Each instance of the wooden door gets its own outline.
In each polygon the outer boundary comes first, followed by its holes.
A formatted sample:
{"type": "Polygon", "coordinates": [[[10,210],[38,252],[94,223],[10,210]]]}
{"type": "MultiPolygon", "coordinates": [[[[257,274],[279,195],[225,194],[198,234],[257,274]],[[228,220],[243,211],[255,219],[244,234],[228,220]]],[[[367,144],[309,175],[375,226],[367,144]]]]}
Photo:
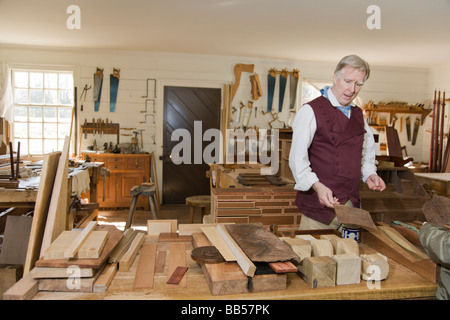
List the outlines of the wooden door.
{"type": "Polygon", "coordinates": [[[194,127],[196,120],[201,122],[202,136],[205,131],[212,128],[220,129],[221,89],[209,88],[175,87],[164,87],[164,106],[163,161],[163,167],[162,204],[184,204],[186,197],[194,195],[210,195],[210,186],[209,179],[205,176],[210,167],[203,160],[201,164],[196,164],[194,160],[194,139],[202,139],[202,153],[205,146],[212,142],[203,142],[202,137],[194,137],[194,127]],[[171,141],[172,133],[177,129],[185,129],[190,132],[191,140],[191,159],[190,164],[183,163],[178,165],[174,164],[170,157],[173,147],[180,143],[180,141],[171,141]]]}

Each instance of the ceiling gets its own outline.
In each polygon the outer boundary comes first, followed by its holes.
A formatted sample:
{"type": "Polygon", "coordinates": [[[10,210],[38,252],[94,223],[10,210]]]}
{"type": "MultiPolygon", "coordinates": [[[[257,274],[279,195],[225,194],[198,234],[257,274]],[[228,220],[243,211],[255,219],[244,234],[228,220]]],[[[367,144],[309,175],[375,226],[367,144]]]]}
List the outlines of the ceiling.
{"type": "Polygon", "coordinates": [[[450,64],[450,0],[357,0],[209,0],[5,0],[0,0],[0,45],[38,46],[182,53],[261,58],[334,62],[346,54],[355,53],[365,58],[373,65],[427,68],[436,65],[450,64]],[[72,3],[80,7],[80,29],[70,30],[65,22],[74,14],[66,11],[72,3]],[[370,5],[378,5],[381,29],[368,29],[366,22],[374,17],[374,11],[367,12],[370,5]]]}

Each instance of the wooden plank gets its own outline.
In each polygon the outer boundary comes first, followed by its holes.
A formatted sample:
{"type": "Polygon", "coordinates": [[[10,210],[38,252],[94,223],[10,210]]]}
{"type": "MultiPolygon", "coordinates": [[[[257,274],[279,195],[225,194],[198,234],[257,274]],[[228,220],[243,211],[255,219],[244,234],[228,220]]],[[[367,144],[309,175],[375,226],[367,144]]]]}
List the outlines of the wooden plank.
{"type": "MultiPolygon", "coordinates": [[[[66,268],[60,268],[40,267],[36,267],[32,270],[34,270],[33,274],[35,279],[46,278],[67,278],[71,276],[71,273],[67,273],[68,269],[66,268]]],[[[78,275],[81,277],[93,277],[95,273],[93,268],[79,268],[78,271],[78,275]]]]}
{"type": "Polygon", "coordinates": [[[67,205],[68,174],[68,164],[70,140],[68,135],[66,136],[64,142],[63,150],[59,160],[51,197],[41,248],[41,255],[59,235],[62,232],[66,229],[67,205]]]}
{"type": "Polygon", "coordinates": [[[94,283],[93,288],[93,292],[106,292],[116,273],[118,268],[117,263],[113,263],[111,264],[107,264],[104,270],[103,271],[94,283]]]}
{"type": "Polygon", "coordinates": [[[178,285],[182,280],[189,268],[184,266],[178,266],[174,271],[167,281],[167,284],[171,284],[178,285]]]}
{"type": "MultiPolygon", "coordinates": [[[[168,275],[172,275],[177,267],[186,267],[186,247],[185,243],[171,243],[170,246],[169,260],[168,275]]],[[[166,284],[166,288],[170,289],[181,288],[186,288],[187,284],[186,277],[182,277],[184,278],[177,284],[166,284]]]]}
{"type": "MultiPolygon", "coordinates": [[[[109,235],[108,231],[93,231],[82,245],[78,252],[74,258],[80,259],[99,258],[101,254],[102,250],[106,244],[109,235]]],[[[74,231],[65,231],[61,233],[44,253],[43,258],[47,260],[52,259],[52,260],[59,259],[68,259],[64,255],[70,245],[78,238],[82,231],[72,230],[74,231]]]]}
{"type": "Polygon", "coordinates": [[[148,220],[147,223],[147,234],[150,235],[158,235],[161,233],[176,233],[177,231],[177,226],[178,220],[174,219],[169,219],[165,220],[148,220]]]}
{"type": "Polygon", "coordinates": [[[227,245],[235,256],[237,260],[236,260],[239,265],[244,273],[248,276],[253,277],[257,268],[235,241],[228,232],[225,228],[225,226],[219,224],[217,227],[218,232],[222,237],[227,245]]]}
{"type": "Polygon", "coordinates": [[[202,232],[201,228],[205,227],[209,227],[211,226],[215,227],[218,225],[215,223],[207,223],[205,224],[202,223],[198,224],[180,224],[178,227],[178,233],[181,235],[191,235],[195,233],[200,233],[202,232]]]}
{"type": "Polygon", "coordinates": [[[376,226],[373,221],[368,211],[362,209],[344,205],[336,204],[334,206],[335,212],[340,223],[345,224],[357,225],[362,227],[376,229],[376,226]]]}
{"type": "Polygon", "coordinates": [[[269,263],[269,266],[277,273],[288,273],[297,272],[298,270],[296,266],[291,262],[287,261],[289,262],[277,262],[269,263]]]}
{"type": "Polygon", "coordinates": [[[58,164],[61,153],[60,151],[56,152],[50,153],[44,156],[43,162],[35,204],[32,223],[28,245],[26,258],[24,266],[24,275],[28,273],[35,265],[35,263],[39,258],[43,237],[50,201],[52,191],[58,164]]]}
{"type": "Polygon", "coordinates": [[[163,273],[164,271],[165,264],[167,252],[165,251],[158,251],[158,254],[155,267],[155,273],[163,273]]]}
{"type": "Polygon", "coordinates": [[[64,252],[64,257],[67,258],[74,258],[78,251],[81,247],[86,241],[88,237],[92,232],[96,226],[97,225],[97,221],[92,221],[88,223],[88,225],[81,232],[64,252]]]}
{"type": "Polygon", "coordinates": [[[1,247],[0,258],[0,264],[15,264],[24,265],[26,258],[29,238],[32,225],[32,217],[26,216],[7,216],[4,234],[4,241],[1,247]]]}
{"type": "Polygon", "coordinates": [[[190,235],[179,235],[178,233],[170,232],[169,233],[165,232],[161,232],[159,235],[158,240],[158,242],[191,242],[192,240],[192,236],[190,235]]]}
{"type": "Polygon", "coordinates": [[[111,263],[117,263],[129,247],[134,239],[138,233],[138,231],[133,229],[128,229],[123,232],[123,236],[117,245],[111,253],[108,262],[111,263]]]}
{"type": "Polygon", "coordinates": [[[201,228],[201,230],[206,236],[213,246],[215,246],[220,253],[226,261],[236,261],[237,259],[217,229],[217,227],[209,226],[210,227],[205,227],[201,228]]]}
{"type": "Polygon", "coordinates": [[[139,257],[139,261],[134,281],[133,288],[136,289],[153,289],[156,260],[157,244],[144,244],[141,249],[139,257]]]}
{"type": "Polygon", "coordinates": [[[30,300],[37,294],[39,290],[38,285],[38,280],[34,279],[33,269],[23,277],[15,284],[6,291],[3,295],[3,300],[30,300]]]}
{"type": "Polygon", "coordinates": [[[145,239],[145,235],[142,233],[138,233],[132,242],[129,248],[121,258],[120,257],[119,264],[119,271],[124,271],[124,272],[128,271],[131,266],[136,258],[137,254],[141,247],[145,239]]]}

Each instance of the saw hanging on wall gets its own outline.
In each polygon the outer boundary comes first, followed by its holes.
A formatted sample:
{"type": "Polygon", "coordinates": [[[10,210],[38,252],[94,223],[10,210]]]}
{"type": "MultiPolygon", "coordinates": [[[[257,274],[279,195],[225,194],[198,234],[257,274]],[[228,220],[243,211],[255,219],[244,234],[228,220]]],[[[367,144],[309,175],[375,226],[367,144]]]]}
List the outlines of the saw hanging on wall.
{"type": "Polygon", "coordinates": [[[95,73],[94,74],[94,89],[93,93],[94,105],[94,111],[97,112],[99,111],[99,107],[100,105],[102,88],[103,78],[103,69],[97,67],[97,69],[95,73]]]}
{"type": "Polygon", "coordinates": [[[113,74],[110,74],[110,112],[115,112],[117,96],[119,83],[120,77],[120,69],[113,68],[113,74]]]}
{"type": "Polygon", "coordinates": [[[271,112],[273,107],[273,101],[275,92],[275,88],[277,80],[277,75],[280,74],[279,81],[279,101],[278,111],[282,112],[287,83],[288,76],[289,76],[290,86],[290,98],[289,109],[294,109],[297,95],[299,75],[299,70],[295,69],[292,71],[287,71],[287,69],[283,69],[282,71],[279,71],[275,68],[270,68],[268,72],[267,84],[268,88],[267,112],[271,112]]]}

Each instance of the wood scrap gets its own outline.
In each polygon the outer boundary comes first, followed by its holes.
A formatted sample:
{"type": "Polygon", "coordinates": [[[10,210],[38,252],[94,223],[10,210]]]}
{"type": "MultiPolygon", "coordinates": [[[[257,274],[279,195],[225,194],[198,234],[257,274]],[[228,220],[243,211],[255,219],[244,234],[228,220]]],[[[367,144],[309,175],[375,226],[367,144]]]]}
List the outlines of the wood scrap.
{"type": "Polygon", "coordinates": [[[113,263],[111,264],[107,264],[97,279],[94,283],[93,288],[93,292],[106,292],[116,273],[118,269],[117,263],[113,263]]]}
{"type": "Polygon", "coordinates": [[[171,284],[178,285],[182,280],[189,268],[184,266],[178,266],[171,275],[167,281],[167,284],[171,284]]]}
{"type": "MultiPolygon", "coordinates": [[[[89,236],[97,225],[97,221],[92,221],[88,223],[88,224],[77,236],[75,239],[64,252],[64,257],[67,258],[74,258],[81,247],[86,241],[89,236]]],[[[105,238],[107,235],[107,233],[105,233],[105,238]]]]}
{"type": "Polygon", "coordinates": [[[362,262],[361,276],[363,280],[367,280],[372,279],[372,280],[381,281],[386,279],[389,273],[389,265],[387,257],[379,253],[373,254],[366,254],[360,255],[362,262]]]}
{"type": "Polygon", "coordinates": [[[39,258],[43,237],[50,201],[52,191],[58,164],[61,153],[60,151],[44,155],[42,167],[33,215],[33,219],[30,234],[28,245],[26,258],[24,266],[24,275],[28,273],[35,265],[35,263],[39,258]]]}
{"type": "Polygon", "coordinates": [[[298,270],[296,266],[291,262],[289,261],[285,261],[287,262],[275,262],[269,263],[269,266],[277,273],[290,273],[297,272],[298,270]]]}
{"type": "Polygon", "coordinates": [[[33,269],[24,276],[15,284],[6,291],[3,295],[3,300],[30,300],[37,294],[39,290],[38,285],[38,280],[34,279],[33,269]]]}
{"type": "Polygon", "coordinates": [[[109,263],[115,263],[119,261],[119,260],[127,250],[134,239],[138,233],[138,231],[133,229],[128,229],[123,232],[123,237],[122,237],[117,245],[111,253],[108,260],[109,263]]]}
{"type": "MultiPolygon", "coordinates": [[[[172,276],[178,267],[186,267],[186,247],[184,243],[171,243],[170,246],[169,261],[168,274],[172,276]]],[[[170,289],[179,288],[185,288],[187,284],[186,277],[182,277],[178,283],[167,283],[166,288],[170,289]]]]}
{"type": "Polygon", "coordinates": [[[163,273],[165,265],[167,253],[166,251],[158,251],[158,254],[155,267],[155,273],[163,273]]]}
{"type": "Polygon", "coordinates": [[[335,212],[340,223],[343,224],[357,225],[366,228],[370,228],[375,229],[377,228],[371,217],[370,213],[367,211],[362,209],[349,206],[342,205],[337,203],[334,207],[335,212]]]}
{"type": "Polygon", "coordinates": [[[310,257],[303,260],[299,266],[300,275],[311,288],[315,288],[335,286],[336,282],[336,271],[337,265],[335,260],[328,256],[320,256],[318,257],[310,257]]]}
{"type": "Polygon", "coordinates": [[[336,285],[340,285],[355,284],[360,283],[361,277],[361,258],[353,253],[344,253],[342,254],[333,255],[332,257],[336,262],[336,285]]]}

